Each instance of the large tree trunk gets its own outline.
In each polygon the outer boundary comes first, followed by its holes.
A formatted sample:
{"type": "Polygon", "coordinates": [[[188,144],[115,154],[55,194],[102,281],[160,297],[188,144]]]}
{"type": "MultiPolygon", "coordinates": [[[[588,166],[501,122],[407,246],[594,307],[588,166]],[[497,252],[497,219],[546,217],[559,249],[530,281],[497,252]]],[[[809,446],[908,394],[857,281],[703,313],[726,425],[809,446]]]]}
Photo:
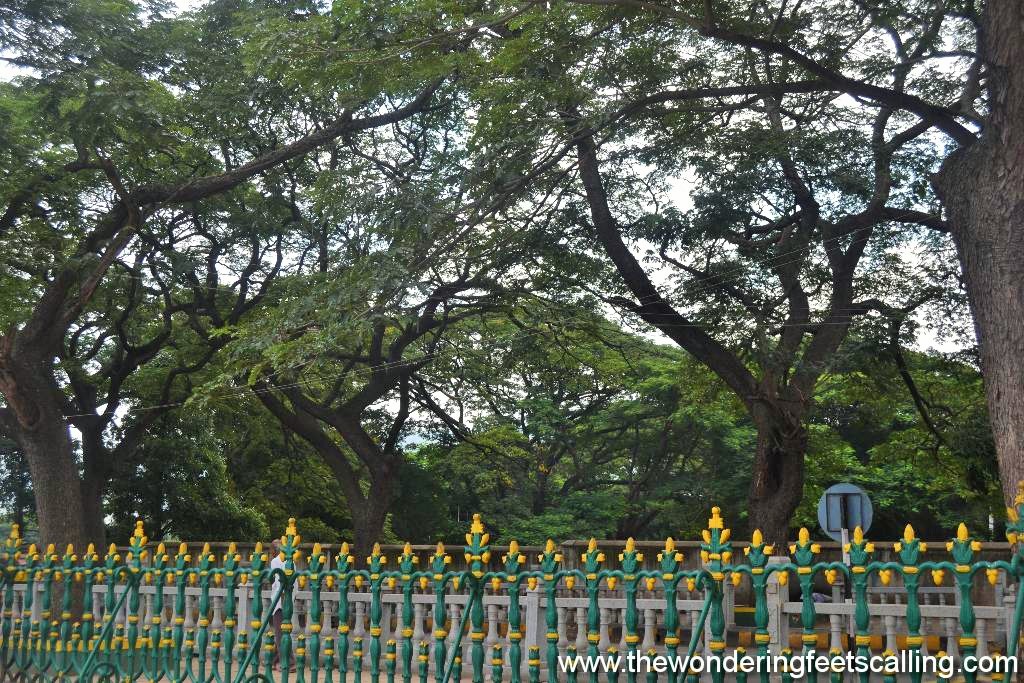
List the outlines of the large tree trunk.
{"type": "Polygon", "coordinates": [[[55,419],[42,420],[35,428],[18,430],[17,440],[25,454],[31,473],[36,502],[40,541],[44,545],[54,543],[59,553],[63,553],[66,544],[71,543],[81,552],[88,540],[79,474],[67,425],[59,416],[55,419]]]}
{"type": "Polygon", "coordinates": [[[364,504],[350,501],[350,508],[352,515],[355,549],[361,557],[369,553],[374,543],[381,541],[385,524],[393,499],[394,480],[386,482],[373,481],[364,504]]]}
{"type": "Polygon", "coordinates": [[[758,438],[748,503],[751,529],[761,529],[767,542],[775,545],[781,553],[789,537],[789,523],[803,496],[805,461],[808,443],[806,430],[799,420],[785,420],[767,410],[755,410],[754,420],[758,430],[758,438]]]}
{"type": "Polygon", "coordinates": [[[67,423],[62,412],[62,394],[57,384],[50,354],[9,334],[0,342],[0,390],[7,404],[5,429],[17,442],[24,454],[32,478],[41,545],[54,544],[61,554],[69,543],[82,550],[86,540],[80,476],[67,423]]]}
{"type": "MultiPolygon", "coordinates": [[[[108,474],[106,467],[91,461],[87,453],[85,459],[84,475],[81,482],[84,523],[88,542],[95,543],[98,550],[106,547],[106,534],[103,504],[103,496],[107,486],[108,474]]],[[[123,543],[128,539],[113,539],[123,543]]]]}
{"type": "Polygon", "coordinates": [[[987,62],[990,115],[980,142],[950,155],[933,182],[945,206],[951,231],[957,246],[980,347],[981,363],[1004,496],[1008,504],[1012,502],[1019,482],[1024,479],[1024,122],[1024,8],[1018,0],[990,0],[986,5],[984,20],[984,52],[987,62]]]}

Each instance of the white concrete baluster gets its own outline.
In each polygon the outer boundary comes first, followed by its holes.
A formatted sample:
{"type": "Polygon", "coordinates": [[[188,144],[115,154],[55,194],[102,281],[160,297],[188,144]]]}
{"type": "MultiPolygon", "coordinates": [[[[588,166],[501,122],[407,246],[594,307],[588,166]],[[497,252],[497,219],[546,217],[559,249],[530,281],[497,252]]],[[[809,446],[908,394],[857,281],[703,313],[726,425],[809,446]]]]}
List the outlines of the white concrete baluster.
{"type": "Polygon", "coordinates": [[[412,638],[414,648],[418,656],[418,649],[419,643],[425,639],[425,629],[424,625],[425,605],[418,602],[413,604],[413,633],[412,638]]]}
{"type": "Polygon", "coordinates": [[[587,638],[587,607],[577,607],[575,611],[574,619],[576,627],[575,641],[577,652],[582,655],[586,653],[589,645],[587,638]]]}
{"type": "Polygon", "coordinates": [[[211,630],[222,631],[223,629],[223,619],[224,597],[220,595],[214,596],[212,601],[213,605],[213,611],[212,618],[210,621],[211,630]]]}
{"type": "Polygon", "coordinates": [[[329,637],[336,637],[336,632],[334,628],[333,621],[337,603],[333,600],[327,600],[322,598],[322,624],[321,633],[324,638],[329,637]]]}
{"type": "Polygon", "coordinates": [[[641,611],[643,618],[643,637],[641,643],[641,653],[647,653],[655,644],[655,632],[656,628],[655,615],[655,609],[647,608],[641,611]]]}
{"type": "Polygon", "coordinates": [[[454,648],[457,636],[461,627],[462,619],[462,612],[461,605],[453,603],[448,605],[448,610],[451,626],[446,639],[447,650],[450,654],[452,648],[454,648]]]}
{"type": "Polygon", "coordinates": [[[556,631],[558,635],[557,648],[560,655],[564,655],[567,649],[569,642],[567,634],[567,608],[560,606],[556,607],[557,621],[556,631]]]}
{"type": "Polygon", "coordinates": [[[888,615],[884,617],[885,643],[885,649],[896,654],[897,650],[897,627],[896,629],[897,619],[895,615],[888,615]]]}
{"type": "Polygon", "coordinates": [[[988,623],[986,619],[978,618],[976,622],[975,633],[977,640],[977,646],[976,655],[980,658],[988,656],[988,623]]]}
{"type": "Polygon", "coordinates": [[[598,649],[601,654],[605,653],[611,645],[610,634],[611,610],[607,608],[600,608],[599,634],[598,649]]]}
{"type": "Polygon", "coordinates": [[[956,618],[952,617],[948,617],[944,619],[945,632],[947,644],[946,649],[947,654],[959,662],[958,631],[958,623],[956,618]]]}
{"type": "Polygon", "coordinates": [[[363,638],[365,641],[366,632],[365,623],[366,603],[360,600],[353,603],[354,608],[354,621],[352,631],[353,638],[363,638]]]}
{"type": "Polygon", "coordinates": [[[841,615],[835,614],[829,614],[830,641],[829,648],[833,650],[843,651],[842,642],[842,634],[843,628],[841,615]]]}
{"type": "Polygon", "coordinates": [[[489,663],[493,646],[499,642],[498,633],[498,605],[493,603],[485,605],[487,622],[486,627],[486,635],[484,641],[484,645],[485,661],[489,663]]]}

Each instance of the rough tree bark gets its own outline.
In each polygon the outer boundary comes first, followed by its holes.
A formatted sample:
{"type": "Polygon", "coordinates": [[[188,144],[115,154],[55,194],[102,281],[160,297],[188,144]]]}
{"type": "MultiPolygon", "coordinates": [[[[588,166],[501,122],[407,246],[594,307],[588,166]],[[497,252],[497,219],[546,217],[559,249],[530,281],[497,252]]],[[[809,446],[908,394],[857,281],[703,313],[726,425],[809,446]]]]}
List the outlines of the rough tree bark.
{"type": "Polygon", "coordinates": [[[757,442],[748,501],[750,526],[761,530],[772,543],[781,543],[787,540],[790,521],[803,496],[805,461],[808,447],[807,432],[801,416],[786,413],[769,405],[754,406],[753,417],[757,432],[757,442]]]}
{"type": "Polygon", "coordinates": [[[989,116],[980,140],[951,154],[933,180],[948,215],[948,225],[958,250],[980,349],[980,358],[1004,495],[1007,504],[1012,503],[1019,482],[1024,480],[1024,5],[1018,0],[989,0],[983,16],[983,54],[987,67],[989,116]]]}
{"type": "Polygon", "coordinates": [[[17,442],[24,454],[32,479],[41,542],[54,544],[62,550],[66,544],[73,543],[77,549],[88,541],[79,475],[68,426],[61,412],[63,401],[59,400],[59,389],[53,379],[54,369],[44,353],[19,353],[15,338],[7,335],[4,339],[4,349],[0,350],[0,389],[8,403],[3,422],[4,431],[17,442]]]}

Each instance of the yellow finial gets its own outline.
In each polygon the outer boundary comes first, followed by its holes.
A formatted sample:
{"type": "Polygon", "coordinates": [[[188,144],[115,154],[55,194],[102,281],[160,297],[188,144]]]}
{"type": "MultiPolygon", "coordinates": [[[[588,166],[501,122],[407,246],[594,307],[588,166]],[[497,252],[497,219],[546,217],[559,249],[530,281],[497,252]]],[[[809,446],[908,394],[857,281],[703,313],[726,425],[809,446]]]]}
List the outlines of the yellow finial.
{"type": "Polygon", "coordinates": [[[443,542],[438,542],[436,547],[435,554],[437,556],[443,556],[445,553],[445,548],[443,542]]]}
{"type": "Polygon", "coordinates": [[[91,556],[95,554],[95,546],[93,543],[89,543],[86,552],[87,556],[91,556]]]}
{"type": "Polygon", "coordinates": [[[597,548],[597,542],[595,537],[591,537],[588,542],[587,551],[593,553],[597,548]]]}
{"type": "Polygon", "coordinates": [[[68,556],[74,555],[74,549],[73,544],[69,543],[66,547],[66,553],[64,553],[68,556]]]}
{"type": "Polygon", "coordinates": [[[144,536],[144,526],[142,520],[137,520],[134,531],[133,537],[140,538],[144,536]]]}
{"type": "Polygon", "coordinates": [[[754,529],[752,536],[752,545],[759,546],[763,544],[763,535],[760,529],[754,529]]]}
{"type": "Polygon", "coordinates": [[[721,511],[720,507],[716,506],[711,509],[712,516],[708,523],[708,529],[724,529],[724,524],[721,515],[721,511]]]}
{"type": "MultiPolygon", "coordinates": [[[[509,555],[515,556],[519,553],[520,547],[516,540],[511,540],[509,544],[509,555]]],[[[442,553],[443,551],[443,546],[438,545],[442,553]]]]}
{"type": "Polygon", "coordinates": [[[963,542],[967,541],[969,538],[969,533],[965,523],[962,522],[959,526],[957,532],[957,540],[963,542]]]}
{"type": "Polygon", "coordinates": [[[857,544],[863,543],[864,539],[864,534],[862,528],[858,525],[854,530],[853,538],[853,542],[857,544]]]}
{"type": "Polygon", "coordinates": [[[165,544],[162,542],[158,544],[156,552],[156,556],[162,556],[167,553],[166,552],[165,544]]]}
{"type": "Polygon", "coordinates": [[[201,551],[201,556],[206,556],[210,554],[210,546],[209,542],[205,542],[201,551]]]}
{"type": "Polygon", "coordinates": [[[10,539],[20,539],[20,525],[15,523],[11,525],[9,536],[10,539]]]}
{"type": "Polygon", "coordinates": [[[343,542],[339,550],[339,554],[345,556],[349,554],[350,550],[348,542],[343,542]]]}
{"type": "Polygon", "coordinates": [[[805,545],[810,541],[810,537],[809,530],[805,527],[801,527],[798,533],[798,539],[800,544],[805,545]]]}
{"type": "MultiPolygon", "coordinates": [[[[179,546],[178,553],[178,555],[183,555],[187,554],[188,550],[187,548],[187,544],[183,542],[181,542],[179,546]]],[[[257,552],[259,552],[259,549],[257,549],[257,552]]]]}
{"type": "Polygon", "coordinates": [[[907,524],[904,529],[903,540],[908,543],[915,540],[915,532],[911,524],[907,524]]]}
{"type": "Polygon", "coordinates": [[[312,548],[312,557],[317,557],[321,554],[322,550],[321,544],[317,541],[312,548]]]}
{"type": "Polygon", "coordinates": [[[375,542],[372,549],[371,553],[371,557],[379,556],[382,555],[381,547],[379,542],[375,542]]]}
{"type": "Polygon", "coordinates": [[[230,555],[234,555],[237,551],[237,546],[236,542],[232,541],[231,541],[227,549],[227,553],[230,555]]]}
{"type": "Polygon", "coordinates": [[[476,533],[482,534],[484,531],[484,527],[482,523],[481,515],[478,513],[474,513],[472,519],[471,527],[470,532],[475,534],[476,533]]]}
{"type": "Polygon", "coordinates": [[[625,544],[625,552],[633,552],[635,549],[635,541],[633,537],[629,537],[625,544]]]}
{"type": "Polygon", "coordinates": [[[116,554],[117,549],[116,544],[112,543],[110,543],[108,547],[108,555],[112,556],[116,554]]]}
{"type": "Polygon", "coordinates": [[[555,542],[550,538],[548,538],[545,544],[545,552],[547,553],[554,552],[556,548],[555,542]]]}
{"type": "Polygon", "coordinates": [[[1016,495],[1014,503],[1015,506],[1020,505],[1024,505],[1024,481],[1020,481],[1018,484],[1018,492],[1016,495]]]}
{"type": "Polygon", "coordinates": [[[412,548],[411,543],[407,541],[404,545],[403,550],[403,555],[407,556],[412,554],[412,548]]]}
{"type": "Polygon", "coordinates": [[[676,544],[673,538],[670,535],[666,540],[664,549],[666,553],[670,553],[674,552],[676,548],[676,544]]]}

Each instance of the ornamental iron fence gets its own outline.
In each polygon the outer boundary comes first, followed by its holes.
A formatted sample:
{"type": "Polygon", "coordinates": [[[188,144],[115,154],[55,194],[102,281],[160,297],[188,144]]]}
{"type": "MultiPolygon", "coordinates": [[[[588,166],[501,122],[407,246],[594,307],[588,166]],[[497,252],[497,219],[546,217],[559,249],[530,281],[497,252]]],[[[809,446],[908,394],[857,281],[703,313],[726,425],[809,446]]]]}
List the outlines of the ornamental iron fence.
{"type": "MultiPolygon", "coordinates": [[[[857,528],[844,550],[849,562],[826,557],[805,528],[782,555],[755,530],[749,543],[735,544],[717,506],[690,561],[671,537],[648,557],[631,538],[621,546],[614,569],[594,539],[568,557],[552,540],[530,557],[513,541],[497,556],[479,515],[474,516],[458,568],[441,543],[426,554],[408,544],[390,556],[377,544],[360,569],[345,543],[331,559],[318,543],[303,553],[293,519],[280,540],[279,563],[258,543],[245,559],[233,543],[216,554],[208,544],[194,557],[183,542],[172,557],[162,543],[151,549],[140,521],[123,554],[113,544],[102,559],[91,545],[80,557],[70,545],[64,554],[24,546],[14,526],[0,554],[2,611],[0,628],[0,679],[53,681],[59,679],[220,683],[251,681],[311,683],[361,682],[447,683],[461,679],[513,683],[586,679],[588,683],[655,682],[694,683],[701,678],[696,672],[562,671],[560,656],[593,660],[608,654],[724,657],[731,652],[790,658],[816,652],[830,658],[877,653],[944,654],[960,660],[1000,652],[1017,657],[1023,602],[1024,550],[1016,542],[1024,530],[1024,488],[1009,512],[1008,545],[997,544],[1002,558],[981,559],[982,547],[962,524],[940,558],[907,527],[901,540],[878,550],[857,528]]],[[[844,675],[807,672],[805,680],[838,683],[844,675]]],[[[725,674],[709,665],[712,683],[725,681],[725,674]]],[[[763,670],[748,677],[766,683],[772,678],[763,670]]],[[[745,683],[749,674],[738,671],[729,678],[745,683]]],[[[885,671],[881,680],[897,681],[896,671],[885,671]]],[[[787,683],[795,678],[784,670],[778,678],[787,683]]]]}

